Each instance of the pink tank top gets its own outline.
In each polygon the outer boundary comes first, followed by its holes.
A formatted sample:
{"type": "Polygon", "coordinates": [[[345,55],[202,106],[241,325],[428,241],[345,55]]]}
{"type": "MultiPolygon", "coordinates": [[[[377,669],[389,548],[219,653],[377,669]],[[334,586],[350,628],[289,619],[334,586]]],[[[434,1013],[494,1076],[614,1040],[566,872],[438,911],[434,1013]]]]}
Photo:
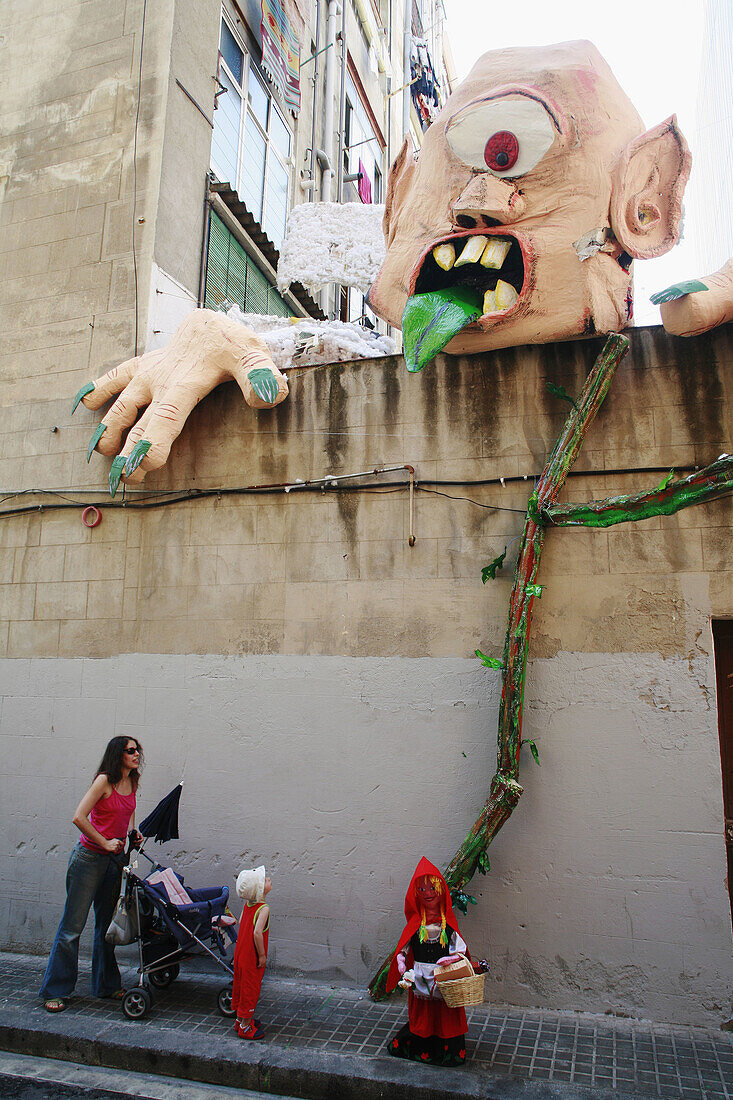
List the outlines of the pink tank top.
{"type": "MultiPolygon", "coordinates": [[[[101,835],[108,839],[118,838],[124,840],[127,836],[129,824],[136,807],[136,798],[134,790],[128,795],[122,795],[113,788],[109,798],[101,798],[94,806],[89,816],[90,822],[101,835]]],[[[103,852],[102,848],[82,834],[80,841],[82,845],[92,851],[103,852]]]]}

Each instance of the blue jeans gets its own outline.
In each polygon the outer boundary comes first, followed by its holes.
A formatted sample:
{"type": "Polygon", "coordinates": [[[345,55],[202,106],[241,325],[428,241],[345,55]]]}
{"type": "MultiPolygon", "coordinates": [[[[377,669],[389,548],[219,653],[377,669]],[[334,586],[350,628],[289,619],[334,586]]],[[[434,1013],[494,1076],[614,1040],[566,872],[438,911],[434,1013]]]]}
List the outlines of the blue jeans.
{"type": "Polygon", "coordinates": [[[78,974],[78,957],[79,939],[93,904],[95,914],[95,927],[92,962],[92,995],[96,997],[108,997],[121,988],[121,978],[112,946],[106,943],[105,935],[113,915],[120,889],[121,871],[119,864],[109,855],[94,852],[77,843],[71,854],[67,869],[66,884],[67,896],[64,911],[52,947],[39,995],[45,1000],[68,997],[74,990],[78,974]]]}

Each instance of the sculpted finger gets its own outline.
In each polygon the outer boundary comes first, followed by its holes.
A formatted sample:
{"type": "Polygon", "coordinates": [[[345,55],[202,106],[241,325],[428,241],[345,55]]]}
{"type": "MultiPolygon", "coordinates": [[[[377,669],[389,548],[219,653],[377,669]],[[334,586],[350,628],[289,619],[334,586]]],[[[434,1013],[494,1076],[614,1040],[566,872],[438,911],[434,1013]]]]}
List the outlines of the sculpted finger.
{"type": "Polygon", "coordinates": [[[104,429],[97,442],[96,449],[104,455],[113,456],[121,450],[123,434],[134,425],[138,418],[140,409],[150,404],[152,397],[146,377],[139,376],[132,379],[102,419],[104,429]]]}
{"type": "Polygon", "coordinates": [[[109,484],[111,496],[114,497],[121,480],[141,481],[145,475],[144,470],[138,470],[141,461],[149,449],[150,444],[145,437],[146,428],[152,414],[150,406],[129,432],[126,441],[119,454],[115,455],[109,471],[109,484]]]}
{"type": "Polygon", "coordinates": [[[135,357],[113,368],[94,382],[87,383],[79,389],[74,399],[72,415],[81,401],[90,411],[98,409],[127,386],[135,375],[143,357],[135,357]]]}
{"type": "Polygon", "coordinates": [[[120,475],[128,481],[127,463],[130,465],[129,480],[141,481],[147,472],[160,468],[165,464],[173,443],[183,428],[190,413],[205,393],[200,393],[200,387],[193,385],[179,385],[170,387],[164,399],[152,403],[129,434],[127,441],[119,456],[121,460],[120,475]]]}
{"type": "Polygon", "coordinates": [[[132,476],[140,465],[151,446],[150,440],[140,439],[134,446],[127,458],[124,469],[124,475],[126,480],[130,480],[132,476]]]}
{"type": "Polygon", "coordinates": [[[247,404],[255,408],[268,408],[273,407],[285,400],[289,393],[288,384],[285,376],[274,367],[254,367],[249,369],[241,386],[247,404]]]}
{"type": "Polygon", "coordinates": [[[73,415],[82,399],[88,394],[94,390],[94,382],[89,382],[82,386],[77,392],[75,396],[71,412],[73,415]]]}
{"type": "Polygon", "coordinates": [[[109,488],[111,497],[114,497],[120,481],[126,460],[125,456],[116,455],[112,462],[109,473],[109,488]]]}
{"type": "Polygon", "coordinates": [[[87,449],[87,463],[89,463],[92,454],[106,428],[104,423],[97,424],[97,426],[92,436],[87,449]]]}
{"type": "Polygon", "coordinates": [[[271,408],[283,401],[288,395],[288,384],[286,378],[275,365],[263,340],[254,333],[246,332],[246,341],[244,345],[244,354],[240,356],[232,372],[242,391],[247,404],[255,408],[271,408]]]}
{"type": "Polygon", "coordinates": [[[128,434],[127,439],[120,455],[126,459],[122,476],[125,482],[139,482],[143,480],[146,472],[141,466],[142,461],[150,449],[151,445],[147,435],[147,427],[154,414],[153,406],[149,406],[128,434]]]}

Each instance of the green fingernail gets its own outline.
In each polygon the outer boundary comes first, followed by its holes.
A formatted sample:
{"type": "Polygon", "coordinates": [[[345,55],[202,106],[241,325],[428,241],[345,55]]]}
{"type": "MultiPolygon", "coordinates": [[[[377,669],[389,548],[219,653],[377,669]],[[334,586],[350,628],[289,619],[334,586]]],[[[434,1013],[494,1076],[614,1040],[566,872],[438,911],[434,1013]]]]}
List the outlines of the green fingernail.
{"type": "Polygon", "coordinates": [[[72,416],[79,404],[86,395],[94,390],[95,387],[93,382],[89,382],[80,388],[75,396],[72,411],[72,416]]]}
{"type": "Polygon", "coordinates": [[[89,462],[92,454],[106,427],[104,423],[100,422],[97,426],[88,446],[87,453],[87,462],[89,462]]]}
{"type": "Polygon", "coordinates": [[[151,447],[151,442],[141,439],[136,443],[125,464],[124,471],[125,476],[128,477],[136,470],[151,447]]]}
{"type": "Polygon", "coordinates": [[[274,403],[278,395],[278,383],[273,371],[269,368],[255,368],[248,373],[248,378],[256,395],[262,400],[271,404],[274,403]]]}
{"type": "Polygon", "coordinates": [[[109,475],[109,485],[111,497],[114,497],[124,470],[126,460],[125,456],[117,455],[112,462],[109,475]]]}

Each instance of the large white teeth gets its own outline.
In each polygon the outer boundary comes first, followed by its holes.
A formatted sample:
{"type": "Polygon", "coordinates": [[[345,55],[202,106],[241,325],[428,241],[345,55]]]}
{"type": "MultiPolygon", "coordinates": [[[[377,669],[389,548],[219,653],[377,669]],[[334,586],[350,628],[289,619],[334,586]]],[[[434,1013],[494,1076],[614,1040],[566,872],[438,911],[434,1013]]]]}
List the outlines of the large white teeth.
{"type": "Polygon", "coordinates": [[[466,243],[460,256],[455,262],[456,267],[471,263],[478,262],[481,258],[487,243],[487,238],[482,235],[475,235],[467,238],[466,243]]]}
{"type": "Polygon", "coordinates": [[[483,303],[483,313],[484,315],[497,312],[496,296],[495,291],[487,290],[485,293],[483,303]]]}
{"type": "Polygon", "coordinates": [[[479,261],[484,267],[499,270],[502,266],[511,246],[511,242],[495,238],[489,240],[479,261]]]}
{"type": "Polygon", "coordinates": [[[519,295],[512,285],[502,280],[498,280],[495,289],[486,291],[483,302],[483,315],[492,313],[505,311],[512,307],[518,299],[519,295]]]}
{"type": "Polygon", "coordinates": [[[507,310],[516,302],[519,296],[514,287],[510,284],[502,280],[498,280],[496,286],[495,291],[496,303],[499,310],[507,310]]]}
{"type": "Polygon", "coordinates": [[[454,266],[455,260],[455,248],[452,242],[446,242],[435,247],[432,253],[436,263],[439,267],[446,271],[450,270],[454,266]]]}

